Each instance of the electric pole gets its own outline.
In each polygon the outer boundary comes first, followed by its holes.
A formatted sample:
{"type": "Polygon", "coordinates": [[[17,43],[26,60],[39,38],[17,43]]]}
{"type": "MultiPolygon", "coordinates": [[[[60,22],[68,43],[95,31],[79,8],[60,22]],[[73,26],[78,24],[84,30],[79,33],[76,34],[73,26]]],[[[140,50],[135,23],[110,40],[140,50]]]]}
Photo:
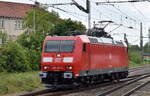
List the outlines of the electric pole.
{"type": "Polygon", "coordinates": [[[38,0],[35,0],[34,3],[33,8],[34,6],[33,17],[33,25],[34,35],[36,31],[36,8],[39,7],[39,2],[36,1],[38,0]]]}
{"type": "MultiPolygon", "coordinates": [[[[55,8],[55,7],[55,6],[68,5],[74,5],[80,10],[88,14],[88,31],[91,27],[91,9],[90,0],[86,0],[86,8],[85,8],[78,3],[74,0],[71,1],[73,2],[69,3],[64,3],[50,4],[42,4],[44,5],[55,8]]],[[[56,8],[57,9],[58,9],[65,12],[65,11],[59,8],[56,8]]]]}
{"type": "Polygon", "coordinates": [[[89,0],[85,1],[87,2],[86,7],[87,5],[88,15],[88,29],[91,29],[91,5],[89,0]]]}
{"type": "Polygon", "coordinates": [[[149,27],[148,39],[149,39],[148,44],[149,47],[150,45],[150,29],[149,27]]]}
{"type": "Polygon", "coordinates": [[[142,21],[140,24],[140,52],[142,56],[142,61],[143,59],[143,36],[142,29],[143,31],[142,25],[142,21]]]}
{"type": "Polygon", "coordinates": [[[79,9],[84,12],[88,14],[88,31],[91,27],[91,8],[90,1],[88,0],[86,0],[86,9],[80,5],[74,0],[72,0],[73,4],[79,9]]]}
{"type": "MultiPolygon", "coordinates": [[[[36,26],[36,22],[35,24],[36,19],[35,21],[36,15],[35,17],[36,13],[35,10],[36,12],[36,5],[35,3],[34,7],[33,20],[33,26],[34,30],[33,28],[34,32],[35,35],[36,26]]],[[[35,2],[36,2],[36,1],[35,0],[35,2]]]]}

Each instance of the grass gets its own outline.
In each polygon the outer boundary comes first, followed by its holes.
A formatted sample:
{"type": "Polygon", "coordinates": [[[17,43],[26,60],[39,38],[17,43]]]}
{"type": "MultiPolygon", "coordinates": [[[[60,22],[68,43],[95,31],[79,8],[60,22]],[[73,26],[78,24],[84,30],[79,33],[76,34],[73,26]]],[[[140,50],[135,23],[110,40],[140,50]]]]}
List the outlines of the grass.
{"type": "Polygon", "coordinates": [[[0,96],[4,95],[5,94],[13,94],[25,92],[29,92],[35,90],[36,90],[44,88],[40,82],[40,80],[38,76],[38,72],[36,71],[37,72],[33,72],[17,73],[0,73],[0,96]]]}

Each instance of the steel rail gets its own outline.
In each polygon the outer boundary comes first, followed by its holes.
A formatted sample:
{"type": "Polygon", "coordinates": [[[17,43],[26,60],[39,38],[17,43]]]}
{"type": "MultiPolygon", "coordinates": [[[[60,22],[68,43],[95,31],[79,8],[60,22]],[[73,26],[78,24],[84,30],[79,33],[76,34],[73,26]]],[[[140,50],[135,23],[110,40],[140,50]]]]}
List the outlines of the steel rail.
{"type": "Polygon", "coordinates": [[[137,75],[129,76],[126,78],[131,78],[138,77],[143,75],[147,75],[150,74],[149,72],[141,74],[137,75]]]}
{"type": "Polygon", "coordinates": [[[142,76],[129,82],[127,82],[119,86],[113,88],[102,93],[96,93],[96,96],[105,96],[115,91],[116,91],[121,88],[128,85],[133,83],[142,79],[150,76],[150,74],[144,76],[142,76]]]}
{"type": "Polygon", "coordinates": [[[40,90],[27,93],[18,95],[16,96],[34,96],[43,94],[54,91],[55,90],[47,89],[42,89],[44,90],[40,90]]]}
{"type": "Polygon", "coordinates": [[[77,89],[64,91],[53,93],[44,94],[43,96],[56,96],[69,94],[79,92],[81,92],[93,89],[103,87],[103,88],[111,85],[112,86],[116,84],[124,83],[125,82],[135,79],[135,77],[131,78],[128,78],[120,80],[122,81],[116,82],[108,82],[104,83],[94,86],[90,86],[85,88],[85,87],[77,89]]]}
{"type": "Polygon", "coordinates": [[[138,70],[144,69],[145,68],[150,67],[149,65],[144,65],[146,66],[141,66],[137,67],[129,68],[129,72],[134,72],[138,70]]]}
{"type": "Polygon", "coordinates": [[[143,87],[149,83],[150,83],[150,79],[149,81],[143,83],[129,91],[122,95],[120,96],[128,96],[135,92],[136,91],[143,87]]]}

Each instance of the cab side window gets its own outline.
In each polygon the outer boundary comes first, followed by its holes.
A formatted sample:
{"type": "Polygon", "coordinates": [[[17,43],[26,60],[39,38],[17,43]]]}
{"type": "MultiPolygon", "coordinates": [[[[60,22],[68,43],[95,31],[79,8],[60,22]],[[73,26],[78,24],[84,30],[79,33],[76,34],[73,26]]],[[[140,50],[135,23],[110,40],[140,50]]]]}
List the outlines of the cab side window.
{"type": "Polygon", "coordinates": [[[84,43],[83,46],[83,51],[86,52],[86,43],[84,43]]]}

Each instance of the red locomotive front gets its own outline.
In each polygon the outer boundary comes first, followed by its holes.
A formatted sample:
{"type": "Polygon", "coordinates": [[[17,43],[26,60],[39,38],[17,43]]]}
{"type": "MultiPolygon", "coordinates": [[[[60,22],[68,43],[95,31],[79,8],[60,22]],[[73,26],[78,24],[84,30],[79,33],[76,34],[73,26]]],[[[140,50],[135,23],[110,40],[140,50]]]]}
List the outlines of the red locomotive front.
{"type": "MultiPolygon", "coordinates": [[[[82,51],[83,42],[80,37],[70,36],[69,37],[65,36],[57,36],[55,37],[47,36],[44,42],[43,46],[42,55],[41,63],[41,67],[42,73],[41,71],[40,75],[42,79],[42,82],[46,84],[46,86],[53,85],[64,84],[68,83],[72,83],[75,77],[78,76],[79,76],[79,64],[81,63],[82,51]]],[[[88,38],[87,41],[88,43],[88,38]]],[[[85,37],[84,35],[83,37],[85,37]]]]}

